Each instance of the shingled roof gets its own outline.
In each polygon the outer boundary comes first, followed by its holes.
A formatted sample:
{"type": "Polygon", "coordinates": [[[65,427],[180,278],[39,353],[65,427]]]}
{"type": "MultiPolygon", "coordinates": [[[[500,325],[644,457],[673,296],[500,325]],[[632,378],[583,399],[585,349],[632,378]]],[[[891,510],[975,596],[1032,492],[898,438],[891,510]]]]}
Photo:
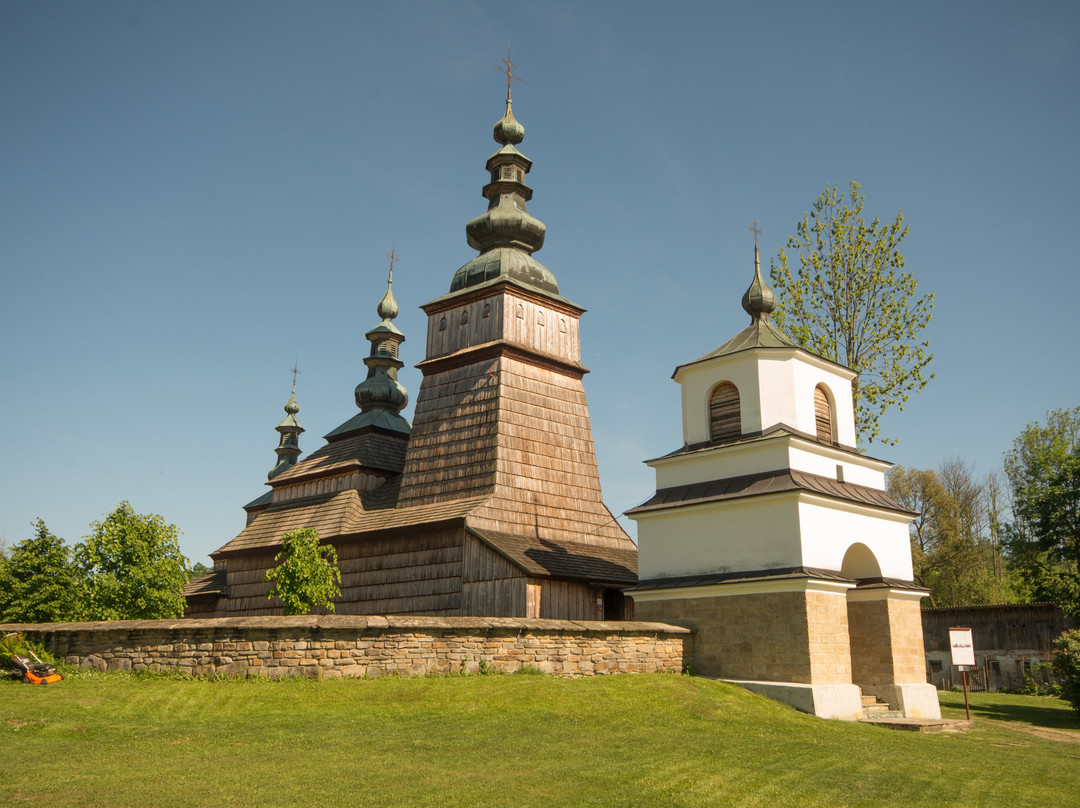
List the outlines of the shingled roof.
{"type": "Polygon", "coordinates": [[[529,537],[469,528],[471,533],[531,575],[542,577],[585,579],[596,583],[633,584],[637,581],[637,549],[624,549],[551,539],[529,537]]]}
{"type": "Polygon", "coordinates": [[[285,533],[296,529],[310,527],[316,529],[325,541],[342,536],[428,525],[464,519],[469,512],[484,502],[485,497],[480,497],[408,508],[383,508],[376,510],[365,510],[360,494],[354,488],[343,491],[274,503],[262,513],[235,538],[212,554],[213,558],[256,549],[273,549],[279,547],[285,533]]]}
{"type": "Polygon", "coordinates": [[[193,578],[185,585],[183,592],[185,597],[191,597],[222,594],[225,590],[226,584],[226,570],[216,570],[204,575],[193,578]]]}
{"type": "Polygon", "coordinates": [[[784,469],[659,489],[650,499],[626,513],[635,514],[681,506],[794,491],[805,491],[840,500],[887,510],[906,515],[913,514],[881,490],[788,468],[784,469]]]}
{"type": "Polygon", "coordinates": [[[298,482],[307,479],[341,474],[362,469],[395,474],[400,473],[404,465],[407,437],[393,436],[372,432],[362,434],[330,442],[276,477],[271,482],[273,486],[298,482]]]}

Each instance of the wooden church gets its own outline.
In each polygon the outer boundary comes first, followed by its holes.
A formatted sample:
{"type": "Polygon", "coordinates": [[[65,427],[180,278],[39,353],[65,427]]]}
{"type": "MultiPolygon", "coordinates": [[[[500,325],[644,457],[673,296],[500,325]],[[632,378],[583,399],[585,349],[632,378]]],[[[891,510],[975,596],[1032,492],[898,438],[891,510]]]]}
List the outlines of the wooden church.
{"type": "Polygon", "coordinates": [[[637,582],[637,548],[603,503],[582,379],[587,370],[580,363],[579,321],[584,309],[561,295],[555,276],[532,256],[544,243],[545,225],[526,210],[533,191],[523,182],[532,162],[517,149],[525,130],[512,113],[508,74],[506,112],[493,129],[499,148],[487,161],[486,212],[466,224],[468,244],[480,253],[452,276],[449,292],[423,306],[428,322],[425,359],[418,365],[423,375],[411,426],[400,414],[409,397],[397,378],[404,334],[392,323],[398,312],[391,281],[376,310],[381,321],[365,335],[371,344],[366,377],[354,390],[359,412],[326,435],[326,445],[300,461],[298,405],[291,396],[279,432],[278,462],[269,475],[270,492],[245,506],[248,524],[234,539],[212,553],[214,572],[190,582],[186,591],[188,617],[239,616],[282,613],[281,603],[268,600],[266,575],[287,531],[310,526],[337,551],[342,580],[336,613],[527,617],[600,620],[629,618],[622,591],[637,582]]]}

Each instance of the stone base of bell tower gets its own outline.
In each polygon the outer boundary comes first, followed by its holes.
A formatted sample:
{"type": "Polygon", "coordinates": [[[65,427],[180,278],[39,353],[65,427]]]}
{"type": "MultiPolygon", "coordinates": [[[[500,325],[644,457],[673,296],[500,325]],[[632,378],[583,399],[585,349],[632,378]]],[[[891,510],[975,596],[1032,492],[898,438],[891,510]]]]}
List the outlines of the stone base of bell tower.
{"type": "Polygon", "coordinates": [[[862,694],[874,695],[908,717],[939,717],[936,689],[925,683],[918,593],[856,588],[854,582],[811,578],[780,577],[771,579],[664,588],[652,583],[634,592],[636,619],[679,625],[694,630],[692,666],[695,674],[727,680],[823,718],[854,720],[863,717],[862,694]]]}

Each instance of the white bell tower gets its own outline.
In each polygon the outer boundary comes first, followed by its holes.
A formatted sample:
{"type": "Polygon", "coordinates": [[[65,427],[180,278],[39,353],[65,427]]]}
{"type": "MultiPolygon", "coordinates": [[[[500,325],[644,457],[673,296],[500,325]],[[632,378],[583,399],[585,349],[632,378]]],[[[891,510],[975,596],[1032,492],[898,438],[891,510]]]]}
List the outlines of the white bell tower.
{"type": "Polygon", "coordinates": [[[729,679],[824,717],[852,719],[862,716],[862,697],[877,697],[908,717],[940,717],[935,688],[926,684],[919,601],[927,592],[914,585],[908,525],[911,514],[886,495],[884,473],[889,464],[857,452],[852,389],[854,371],[802,349],[769,320],[777,299],[762,277],[755,243],[755,277],[741,301],[752,323],[718,349],[676,369],[673,377],[682,387],[683,447],[647,463],[656,470],[657,494],[628,513],[638,524],[639,584],[633,593],[638,618],[694,627],[694,667],[700,673],[729,679]]]}

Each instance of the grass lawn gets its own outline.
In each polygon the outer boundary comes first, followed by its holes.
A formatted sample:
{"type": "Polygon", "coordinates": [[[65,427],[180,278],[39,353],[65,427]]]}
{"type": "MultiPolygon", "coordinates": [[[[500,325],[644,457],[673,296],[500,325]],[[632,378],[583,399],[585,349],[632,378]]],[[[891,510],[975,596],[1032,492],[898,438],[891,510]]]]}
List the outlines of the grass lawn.
{"type": "MultiPolygon", "coordinates": [[[[540,675],[220,682],[78,673],[48,688],[0,681],[0,798],[9,805],[31,800],[45,806],[625,806],[1009,806],[1076,805],[1080,788],[1080,725],[1066,704],[1056,699],[986,694],[971,695],[976,730],[964,733],[918,734],[813,718],[725,683],[676,675],[626,675],[564,680],[540,675]]],[[[942,696],[945,715],[963,717],[963,694],[942,696]]]]}

